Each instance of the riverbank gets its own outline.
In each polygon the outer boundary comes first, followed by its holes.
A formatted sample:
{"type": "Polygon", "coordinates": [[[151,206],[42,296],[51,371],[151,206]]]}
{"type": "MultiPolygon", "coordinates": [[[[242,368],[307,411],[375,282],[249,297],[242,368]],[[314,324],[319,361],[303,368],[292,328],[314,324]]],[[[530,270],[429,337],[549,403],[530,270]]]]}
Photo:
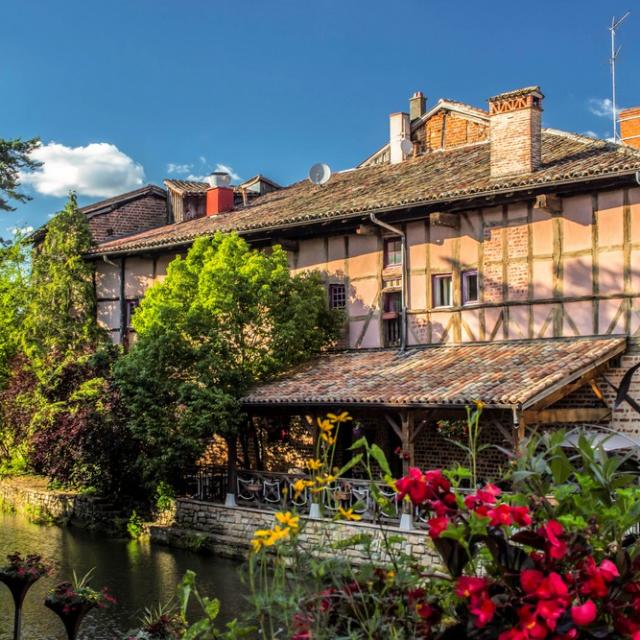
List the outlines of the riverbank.
{"type": "MultiPolygon", "coordinates": [[[[241,507],[234,507],[186,498],[178,498],[171,509],[160,513],[153,522],[144,523],[143,528],[152,543],[197,552],[204,552],[231,559],[245,559],[251,547],[251,541],[256,530],[271,528],[274,522],[274,513],[241,507]]],[[[49,489],[45,478],[33,476],[0,479],[0,508],[5,512],[17,512],[33,523],[71,525],[101,531],[111,535],[122,536],[125,530],[126,517],[103,499],[77,492],[49,489]]],[[[384,563],[384,537],[394,536],[397,545],[404,553],[411,554],[429,568],[439,565],[439,558],[425,532],[420,530],[400,532],[396,527],[360,522],[335,522],[325,519],[313,519],[302,516],[305,525],[300,536],[301,544],[321,555],[334,553],[331,545],[359,535],[371,535],[374,551],[384,563]]],[[[351,544],[344,552],[354,566],[370,558],[351,544]]]]}
{"type": "Polygon", "coordinates": [[[99,530],[109,533],[114,533],[118,530],[122,530],[122,514],[105,499],[75,491],[52,489],[45,477],[30,475],[7,477],[0,479],[0,510],[4,513],[18,513],[34,524],[57,524],[63,526],[71,524],[84,528],[99,530]]]}

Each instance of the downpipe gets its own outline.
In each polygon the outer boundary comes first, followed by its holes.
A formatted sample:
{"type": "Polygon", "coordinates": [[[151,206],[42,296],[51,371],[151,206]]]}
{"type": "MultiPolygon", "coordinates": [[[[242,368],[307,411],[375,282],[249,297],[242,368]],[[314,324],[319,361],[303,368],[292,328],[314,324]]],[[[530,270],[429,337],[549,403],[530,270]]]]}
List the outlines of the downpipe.
{"type": "Polygon", "coordinates": [[[407,344],[407,276],[408,272],[407,257],[407,243],[406,234],[400,229],[378,219],[372,211],[369,216],[372,223],[397,235],[401,238],[401,255],[402,259],[401,282],[401,311],[400,342],[400,352],[405,352],[407,344]]]}

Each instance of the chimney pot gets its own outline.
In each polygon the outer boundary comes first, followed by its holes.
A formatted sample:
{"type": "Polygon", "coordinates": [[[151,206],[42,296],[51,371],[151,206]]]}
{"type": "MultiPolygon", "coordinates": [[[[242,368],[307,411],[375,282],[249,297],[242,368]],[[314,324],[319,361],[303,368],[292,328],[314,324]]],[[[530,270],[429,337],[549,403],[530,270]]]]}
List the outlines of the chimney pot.
{"type": "Polygon", "coordinates": [[[212,187],[206,191],[206,215],[209,216],[215,215],[233,210],[234,206],[234,192],[232,188],[226,187],[212,187]]]}
{"type": "Polygon", "coordinates": [[[412,122],[417,119],[421,117],[426,111],[426,98],[421,91],[416,91],[410,99],[410,119],[412,122]]]}
{"type": "Polygon", "coordinates": [[[630,146],[640,149],[640,107],[634,107],[620,111],[619,115],[620,133],[622,142],[630,146]]]}
{"type": "Polygon", "coordinates": [[[537,170],[541,164],[541,120],[543,95],[537,85],[500,94],[489,99],[490,127],[490,172],[492,178],[531,173],[537,170]]]}

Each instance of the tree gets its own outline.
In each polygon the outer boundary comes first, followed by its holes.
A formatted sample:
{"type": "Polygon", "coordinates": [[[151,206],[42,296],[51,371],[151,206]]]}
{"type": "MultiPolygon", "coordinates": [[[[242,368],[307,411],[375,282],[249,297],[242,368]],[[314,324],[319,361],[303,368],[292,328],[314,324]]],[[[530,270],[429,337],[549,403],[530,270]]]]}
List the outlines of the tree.
{"type": "Polygon", "coordinates": [[[44,360],[59,360],[63,355],[88,348],[95,349],[104,336],[97,326],[95,294],[93,282],[93,266],[83,258],[91,246],[91,235],[86,217],[78,210],[76,196],[72,192],[63,210],[51,219],[47,225],[44,239],[33,250],[29,300],[24,325],[24,351],[34,362],[44,366],[44,360]]]}
{"type": "Polygon", "coordinates": [[[217,234],[212,238],[198,238],[184,259],[178,257],[169,266],[166,279],[148,290],[133,318],[137,339],[132,349],[116,366],[116,375],[125,403],[131,410],[130,427],[145,453],[144,472],[150,483],[161,481],[175,482],[185,466],[196,462],[214,431],[227,436],[231,460],[235,459],[236,434],[244,419],[239,400],[252,385],[265,380],[309,358],[334,341],[338,334],[341,317],[328,309],[325,291],[318,273],[291,276],[286,254],[278,245],[268,252],[251,249],[245,241],[236,235],[217,234]]]}
{"type": "Polygon", "coordinates": [[[31,154],[40,144],[38,137],[28,140],[15,139],[11,140],[0,139],[0,207],[0,211],[12,211],[16,209],[9,204],[8,199],[24,202],[28,201],[30,197],[16,190],[20,184],[19,179],[20,169],[33,169],[39,167],[41,163],[32,159],[31,154]],[[5,198],[1,194],[5,194],[5,198]]]}

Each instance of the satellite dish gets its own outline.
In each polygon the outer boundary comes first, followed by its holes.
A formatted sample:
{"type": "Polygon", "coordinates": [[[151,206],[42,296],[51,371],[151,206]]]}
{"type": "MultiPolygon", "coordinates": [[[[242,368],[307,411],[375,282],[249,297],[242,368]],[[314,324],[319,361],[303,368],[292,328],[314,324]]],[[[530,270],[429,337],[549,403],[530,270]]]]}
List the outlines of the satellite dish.
{"type": "Polygon", "coordinates": [[[327,183],[331,176],[331,170],[329,166],[325,163],[316,163],[310,168],[309,173],[309,179],[313,184],[320,185],[327,183]]]}
{"type": "Polygon", "coordinates": [[[400,148],[402,152],[405,156],[407,156],[411,154],[413,150],[413,144],[410,139],[406,138],[404,138],[400,143],[400,148]]]}

